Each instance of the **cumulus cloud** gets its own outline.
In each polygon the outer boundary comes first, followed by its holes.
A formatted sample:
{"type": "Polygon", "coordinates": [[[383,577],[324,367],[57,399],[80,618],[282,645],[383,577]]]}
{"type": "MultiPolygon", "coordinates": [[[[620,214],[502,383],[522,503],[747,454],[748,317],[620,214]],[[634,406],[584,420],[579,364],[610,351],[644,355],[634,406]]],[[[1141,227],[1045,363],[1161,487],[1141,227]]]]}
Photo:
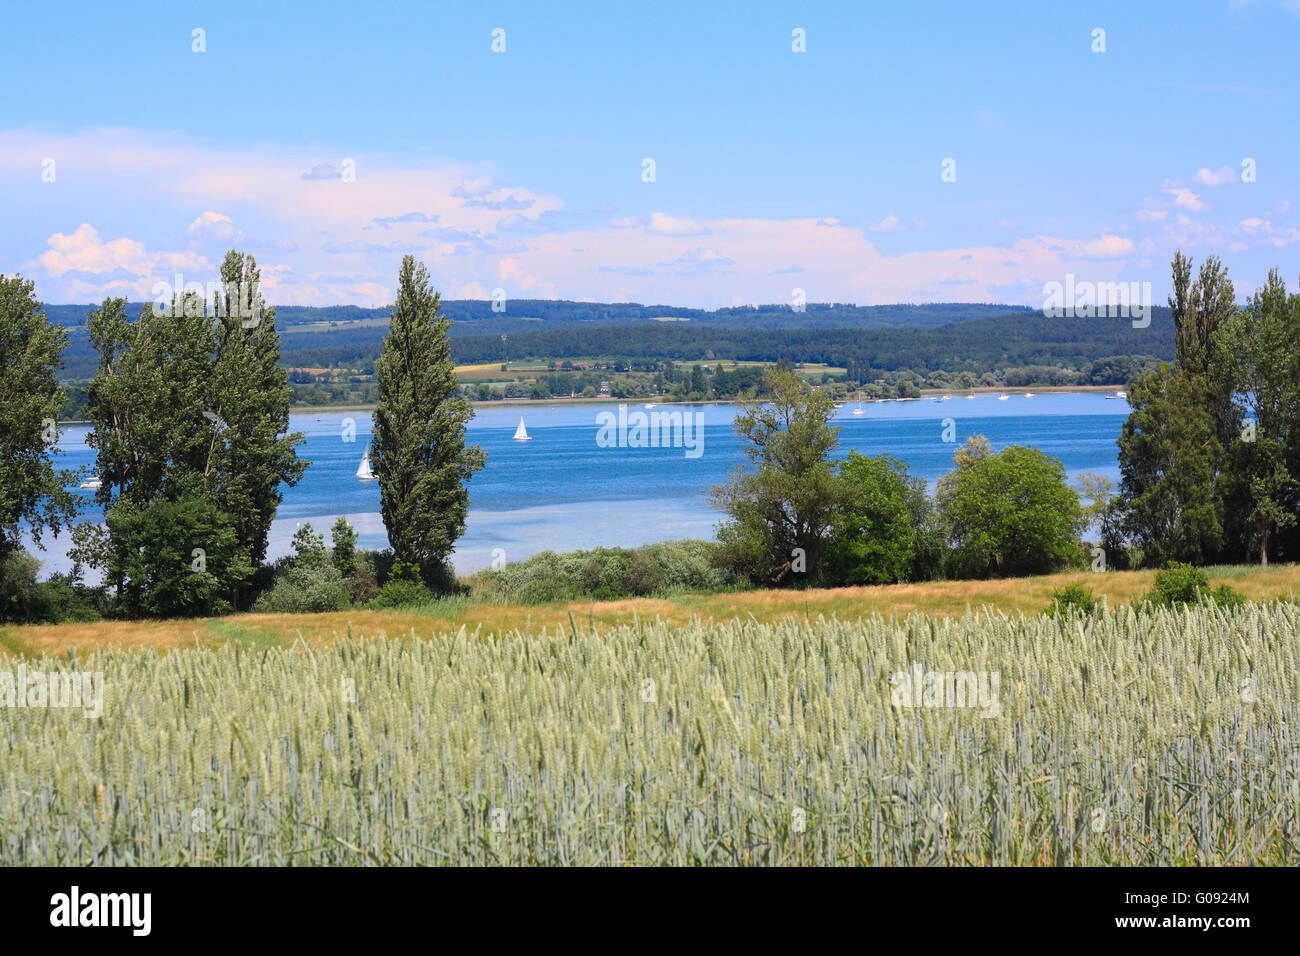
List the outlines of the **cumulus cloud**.
{"type": "Polygon", "coordinates": [[[881,220],[871,225],[870,230],[874,232],[888,232],[899,231],[903,228],[897,216],[891,213],[881,220]]]}
{"type": "Polygon", "coordinates": [[[1207,167],[1200,167],[1194,177],[1199,184],[1209,187],[1215,187],[1232,183],[1237,181],[1238,173],[1230,167],[1225,165],[1213,171],[1207,167]]]}
{"type": "Polygon", "coordinates": [[[1207,209],[1208,205],[1201,200],[1197,194],[1193,192],[1180,182],[1176,181],[1166,181],[1161,190],[1171,197],[1174,205],[1191,212],[1199,212],[1207,209]]]}
{"type": "Polygon", "coordinates": [[[188,226],[189,232],[197,237],[221,241],[231,240],[236,237],[237,232],[230,217],[213,211],[205,211],[188,226]]]}
{"type": "Polygon", "coordinates": [[[1100,238],[1080,243],[1077,247],[1078,254],[1084,258],[1091,259],[1108,259],[1119,258],[1133,252],[1134,245],[1130,239],[1107,234],[1103,234],[1100,238]]]}
{"type": "Polygon", "coordinates": [[[168,276],[189,271],[193,280],[201,281],[199,274],[211,270],[206,257],[190,251],[167,251],[149,252],[142,242],[125,237],[104,241],[100,237],[97,229],[89,223],[83,223],[70,234],[54,233],[47,241],[47,248],[28,267],[36,266],[47,275],[57,278],[67,278],[70,287],[87,292],[93,289],[103,294],[143,295],[151,288],[154,276],[168,276]]]}

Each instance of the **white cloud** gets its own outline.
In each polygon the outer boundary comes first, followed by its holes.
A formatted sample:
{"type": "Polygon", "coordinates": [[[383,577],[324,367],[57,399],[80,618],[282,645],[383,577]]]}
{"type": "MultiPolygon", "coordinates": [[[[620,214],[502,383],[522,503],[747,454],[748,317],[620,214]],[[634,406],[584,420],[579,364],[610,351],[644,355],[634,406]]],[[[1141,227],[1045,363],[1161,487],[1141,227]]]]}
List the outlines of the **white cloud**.
{"type": "Polygon", "coordinates": [[[211,270],[210,265],[204,256],[188,251],[148,252],[142,242],[124,237],[104,242],[91,224],[83,223],[70,234],[54,233],[47,241],[47,248],[27,267],[37,267],[49,276],[66,279],[70,286],[84,292],[94,289],[103,295],[112,294],[143,295],[151,289],[153,278],[188,272],[193,280],[202,281],[200,274],[211,270]]]}
{"type": "Polygon", "coordinates": [[[1195,176],[1196,181],[1202,185],[1210,187],[1215,187],[1229,184],[1237,181],[1238,173],[1230,167],[1225,165],[1214,172],[1207,167],[1200,167],[1195,176]]]}
{"type": "Polygon", "coordinates": [[[1076,251],[1080,256],[1090,259],[1112,259],[1124,256],[1133,252],[1134,246],[1131,240],[1104,233],[1100,238],[1077,244],[1076,251]]]}
{"type": "Polygon", "coordinates": [[[230,217],[213,211],[205,211],[191,223],[188,228],[190,232],[205,237],[220,241],[225,241],[236,237],[236,231],[230,217]]]}
{"type": "Polygon", "coordinates": [[[1201,200],[1198,195],[1178,181],[1165,181],[1161,190],[1171,197],[1175,206],[1191,212],[1199,212],[1207,209],[1208,205],[1201,200]]]}
{"type": "Polygon", "coordinates": [[[880,221],[871,225],[870,230],[874,232],[888,232],[899,231],[903,228],[897,216],[891,213],[880,221]]]}

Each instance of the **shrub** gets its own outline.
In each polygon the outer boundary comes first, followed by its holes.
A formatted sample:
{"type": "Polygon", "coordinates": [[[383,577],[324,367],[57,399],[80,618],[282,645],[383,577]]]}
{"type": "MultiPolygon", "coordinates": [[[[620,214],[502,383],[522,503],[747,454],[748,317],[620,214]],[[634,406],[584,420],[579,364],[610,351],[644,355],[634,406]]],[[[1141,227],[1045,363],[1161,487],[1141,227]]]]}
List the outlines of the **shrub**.
{"type": "Polygon", "coordinates": [[[1219,607],[1240,607],[1247,603],[1245,596],[1225,582],[1210,592],[1210,596],[1219,607]]]}
{"type": "Polygon", "coordinates": [[[379,588],[376,571],[373,563],[368,554],[359,554],[354,557],[350,573],[344,574],[353,605],[362,605],[372,600],[378,594],[379,588]]]}
{"type": "Polygon", "coordinates": [[[1195,604],[1199,601],[1202,593],[1209,590],[1207,574],[1203,570],[1185,562],[1169,561],[1164,570],[1157,571],[1153,588],[1146,598],[1147,603],[1154,606],[1166,607],[1195,604]]]}
{"type": "Polygon", "coordinates": [[[716,543],[692,540],[661,542],[632,549],[604,548],[559,554],[548,550],[499,570],[482,570],[469,579],[473,591],[488,598],[526,604],[583,599],[612,599],[686,592],[712,592],[744,585],[743,579],[719,566],[716,543]]]}
{"type": "Polygon", "coordinates": [[[339,572],[328,560],[304,560],[293,563],[278,574],[272,587],[254,602],[252,610],[259,613],[316,613],[348,609],[351,603],[349,587],[339,572]]]}
{"type": "Polygon", "coordinates": [[[1067,608],[1073,608],[1082,613],[1087,614],[1095,613],[1101,605],[1092,589],[1080,584],[1072,584],[1052,592],[1052,603],[1046,612],[1048,616],[1053,617],[1066,612],[1067,608]]]}
{"type": "Polygon", "coordinates": [[[85,588],[67,575],[54,575],[47,581],[36,580],[41,561],[21,548],[0,561],[0,620],[21,623],[58,623],[66,621],[87,621],[100,619],[105,615],[100,603],[104,598],[104,590],[85,588]]]}
{"type": "Polygon", "coordinates": [[[368,607],[372,609],[392,609],[427,605],[435,600],[435,596],[422,582],[403,579],[391,579],[378,590],[374,598],[369,602],[368,607]]]}

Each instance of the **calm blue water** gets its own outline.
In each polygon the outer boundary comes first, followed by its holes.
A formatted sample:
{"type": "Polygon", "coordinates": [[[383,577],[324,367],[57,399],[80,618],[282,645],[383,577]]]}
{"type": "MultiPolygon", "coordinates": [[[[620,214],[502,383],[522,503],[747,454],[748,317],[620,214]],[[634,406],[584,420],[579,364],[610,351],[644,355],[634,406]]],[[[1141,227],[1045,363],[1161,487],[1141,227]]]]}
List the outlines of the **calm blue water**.
{"type": "MultiPolygon", "coordinates": [[[[466,532],[453,559],[462,573],[489,565],[498,547],[511,562],[548,548],[560,551],[598,546],[631,546],[663,539],[712,536],[719,514],[709,507],[704,492],[744,459],[731,423],[738,409],[729,403],[658,409],[700,412],[705,426],[701,456],[687,459],[684,448],[599,448],[597,414],[617,410],[617,405],[521,405],[479,409],[469,427],[470,439],[488,452],[487,466],[469,482],[471,506],[466,532]],[[511,438],[522,414],[532,441],[518,443],[511,438]]],[[[863,404],[864,416],[854,416],[852,402],[837,413],[842,455],[851,449],[869,455],[888,453],[907,462],[912,473],[932,482],[950,468],[954,444],[943,442],[944,418],[954,419],[958,445],[971,435],[984,434],[995,448],[1026,443],[1062,460],[1069,474],[1092,470],[1118,480],[1116,439],[1129,410],[1126,402],[1091,393],[1040,394],[1032,398],[1011,392],[1004,402],[993,396],[863,404]]],[[[369,413],[293,414],[290,427],[307,435],[297,454],[312,462],[299,486],[288,488],[271,533],[270,557],[286,554],[295,528],[305,520],[323,532],[342,514],[358,529],[360,547],[383,548],[387,542],[379,512],[378,485],[354,477],[372,428],[369,413]],[[345,441],[345,422],[354,421],[355,438],[345,441]]],[[[86,426],[71,426],[64,433],[60,468],[93,464],[93,454],[85,444],[86,426]]],[[[41,554],[46,572],[67,569],[62,542],[55,541],[41,554]]],[[[86,517],[102,517],[91,501],[86,517]]],[[[629,413],[642,410],[640,404],[629,404],[629,413]]]]}

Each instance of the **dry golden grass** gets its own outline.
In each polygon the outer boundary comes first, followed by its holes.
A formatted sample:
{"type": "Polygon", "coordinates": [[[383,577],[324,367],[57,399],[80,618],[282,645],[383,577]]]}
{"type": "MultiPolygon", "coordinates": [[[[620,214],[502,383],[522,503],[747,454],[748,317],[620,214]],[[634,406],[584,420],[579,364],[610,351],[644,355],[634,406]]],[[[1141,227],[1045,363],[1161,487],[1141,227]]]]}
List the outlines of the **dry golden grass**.
{"type": "MultiPolygon", "coordinates": [[[[592,602],[561,602],[545,605],[504,605],[453,600],[418,609],[373,611],[361,610],[313,614],[241,614],[218,618],[148,621],[121,621],[15,626],[0,629],[0,654],[62,654],[74,649],[82,653],[98,647],[169,649],[196,644],[213,646],[230,641],[261,647],[285,646],[301,638],[308,643],[328,642],[352,633],[393,638],[416,637],[463,628],[483,634],[568,629],[606,628],[635,619],[685,624],[694,619],[722,621],[740,618],[769,622],[784,618],[833,616],[849,621],[874,614],[906,616],[914,612],[939,617],[959,616],[969,608],[991,607],[1010,612],[1039,613],[1047,607],[1052,592],[1074,582],[1089,587],[1112,607],[1141,600],[1153,586],[1154,571],[1096,573],[1076,572],[1022,578],[979,581],[951,581],[828,589],[735,592],[592,602]]],[[[1265,567],[1208,568],[1211,586],[1227,582],[1252,601],[1300,594],[1300,564],[1265,567]]]]}

